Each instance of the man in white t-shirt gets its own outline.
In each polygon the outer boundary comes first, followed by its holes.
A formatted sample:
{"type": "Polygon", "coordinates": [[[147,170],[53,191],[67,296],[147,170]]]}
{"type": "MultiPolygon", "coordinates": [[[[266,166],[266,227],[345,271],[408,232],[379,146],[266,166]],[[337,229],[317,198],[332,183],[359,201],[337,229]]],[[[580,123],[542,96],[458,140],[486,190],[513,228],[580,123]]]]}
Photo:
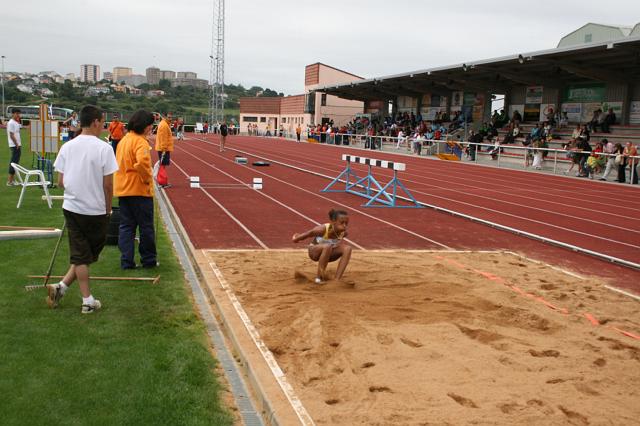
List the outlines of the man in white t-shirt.
{"type": "Polygon", "coordinates": [[[98,138],[103,130],[105,121],[102,110],[94,106],[85,106],[80,113],[81,134],[62,146],[53,167],[59,172],[58,185],[64,189],[64,201],[62,206],[69,240],[70,268],[60,283],[48,285],[48,303],[53,309],[57,306],[69,286],[77,279],[83,299],[81,312],[85,315],[101,308],[101,303],[91,295],[89,283],[89,265],[97,261],[104,246],[110,217],[113,194],[113,174],[119,169],[111,146],[98,138]]]}
{"type": "Polygon", "coordinates": [[[11,153],[11,160],[10,158],[7,186],[17,185],[14,179],[15,175],[15,171],[11,164],[12,163],[19,164],[21,155],[21,140],[20,135],[21,123],[20,110],[15,107],[12,111],[12,117],[7,125],[7,131],[8,143],[11,153]]]}

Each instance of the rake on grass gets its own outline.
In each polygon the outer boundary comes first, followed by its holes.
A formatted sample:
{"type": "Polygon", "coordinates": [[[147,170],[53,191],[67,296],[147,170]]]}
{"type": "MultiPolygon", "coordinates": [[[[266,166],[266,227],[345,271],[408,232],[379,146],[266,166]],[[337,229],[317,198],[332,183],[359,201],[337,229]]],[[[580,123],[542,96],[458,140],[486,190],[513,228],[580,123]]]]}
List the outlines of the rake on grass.
{"type": "MultiPolygon", "coordinates": [[[[90,280],[101,281],[117,281],[150,282],[153,284],[159,283],[160,279],[160,275],[153,277],[121,277],[99,276],[94,276],[90,277],[90,280]]],[[[62,278],[65,276],[59,275],[28,275],[27,278],[37,278],[41,279],[44,278],[46,283],[48,279],[53,278],[62,278]]],[[[41,288],[45,288],[47,284],[43,285],[29,285],[25,286],[25,290],[32,291],[41,288]]]]}
{"type": "Polygon", "coordinates": [[[51,277],[51,273],[53,268],[62,239],[66,229],[66,219],[63,223],[62,229],[58,238],[47,270],[46,275],[40,277],[45,279],[44,280],[42,285],[35,285],[25,286],[25,290],[31,291],[37,288],[47,288],[47,285],[51,277]]]}

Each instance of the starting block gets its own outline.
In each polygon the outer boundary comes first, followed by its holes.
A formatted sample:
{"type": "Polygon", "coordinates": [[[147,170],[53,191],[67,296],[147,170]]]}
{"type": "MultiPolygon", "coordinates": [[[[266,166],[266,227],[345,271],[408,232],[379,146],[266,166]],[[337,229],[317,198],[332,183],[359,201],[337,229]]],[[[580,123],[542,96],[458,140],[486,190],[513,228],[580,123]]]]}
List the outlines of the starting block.
{"type": "Polygon", "coordinates": [[[200,180],[199,176],[191,176],[189,177],[190,183],[190,187],[193,188],[200,188],[200,180]]]}
{"type": "Polygon", "coordinates": [[[362,206],[369,207],[423,208],[397,177],[397,171],[406,171],[406,165],[403,163],[355,156],[343,154],[341,159],[347,162],[346,168],[328,185],[320,192],[344,192],[364,197],[369,200],[362,206]],[[383,186],[379,183],[372,173],[372,167],[379,167],[393,170],[393,178],[383,186]],[[368,166],[367,176],[361,178],[357,176],[351,167],[351,162],[368,166]],[[399,191],[405,194],[411,204],[409,205],[397,205],[399,191]],[[345,183],[344,189],[334,189],[332,188],[341,182],[345,183]]]}
{"type": "Polygon", "coordinates": [[[248,160],[246,157],[236,156],[234,160],[236,164],[244,164],[244,165],[248,164],[248,160]]]}
{"type": "Polygon", "coordinates": [[[263,182],[262,178],[253,178],[253,189],[256,190],[261,190],[263,187],[263,182]]]}

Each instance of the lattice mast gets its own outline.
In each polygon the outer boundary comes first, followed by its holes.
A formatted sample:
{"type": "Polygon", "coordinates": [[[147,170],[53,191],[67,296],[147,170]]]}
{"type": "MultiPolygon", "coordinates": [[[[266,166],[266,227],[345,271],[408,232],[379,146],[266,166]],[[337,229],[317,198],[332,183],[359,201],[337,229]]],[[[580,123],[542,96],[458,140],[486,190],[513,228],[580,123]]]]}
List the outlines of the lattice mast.
{"type": "Polygon", "coordinates": [[[210,91],[209,118],[210,128],[217,123],[222,123],[224,119],[224,39],[225,17],[225,0],[213,0],[212,36],[210,62],[210,91]]]}

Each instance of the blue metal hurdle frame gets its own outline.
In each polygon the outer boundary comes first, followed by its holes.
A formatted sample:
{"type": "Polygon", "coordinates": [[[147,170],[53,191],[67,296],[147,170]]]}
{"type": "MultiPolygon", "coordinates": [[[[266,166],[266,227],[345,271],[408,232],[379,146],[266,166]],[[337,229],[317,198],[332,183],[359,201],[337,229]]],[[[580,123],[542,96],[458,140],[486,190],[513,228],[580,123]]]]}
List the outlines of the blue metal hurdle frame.
{"type": "Polygon", "coordinates": [[[357,176],[351,167],[351,156],[346,155],[347,167],[330,183],[320,192],[342,192],[360,196],[370,200],[361,206],[363,207],[396,208],[424,208],[413,196],[410,192],[398,178],[396,169],[393,169],[393,178],[383,186],[378,181],[372,174],[372,162],[376,163],[382,161],[366,158],[365,164],[368,168],[367,175],[361,178],[357,176]],[[412,205],[398,205],[398,188],[411,201],[412,205]],[[345,189],[333,189],[334,186],[339,184],[344,177],[345,189]]]}

